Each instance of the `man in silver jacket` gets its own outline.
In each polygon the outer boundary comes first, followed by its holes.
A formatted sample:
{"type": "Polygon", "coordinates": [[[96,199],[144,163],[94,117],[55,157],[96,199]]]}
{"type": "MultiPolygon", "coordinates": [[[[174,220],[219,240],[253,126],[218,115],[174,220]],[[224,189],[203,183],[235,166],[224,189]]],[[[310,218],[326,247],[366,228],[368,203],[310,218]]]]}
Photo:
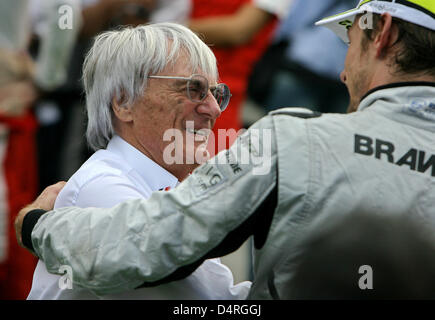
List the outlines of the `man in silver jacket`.
{"type": "Polygon", "coordinates": [[[260,120],[238,139],[235,145],[198,168],[173,191],[153,194],[149,200],[131,200],[111,209],[95,209],[64,208],[46,213],[59,186],[50,187],[32,204],[22,210],[16,221],[17,239],[45,262],[50,272],[59,274],[65,265],[72,267],[72,284],[87,288],[99,294],[106,294],[144,286],[152,286],[186,277],[204,260],[231,252],[252,234],[255,246],[254,281],[249,298],[264,299],[280,296],[288,275],[274,272],[283,254],[294,250],[297,243],[309,230],[311,224],[356,211],[370,211],[388,214],[404,213],[422,221],[433,221],[435,197],[435,67],[435,5],[426,1],[374,1],[364,0],[353,10],[322,20],[318,24],[329,27],[350,44],[342,77],[350,93],[349,114],[316,114],[304,109],[279,109],[260,120]]]}

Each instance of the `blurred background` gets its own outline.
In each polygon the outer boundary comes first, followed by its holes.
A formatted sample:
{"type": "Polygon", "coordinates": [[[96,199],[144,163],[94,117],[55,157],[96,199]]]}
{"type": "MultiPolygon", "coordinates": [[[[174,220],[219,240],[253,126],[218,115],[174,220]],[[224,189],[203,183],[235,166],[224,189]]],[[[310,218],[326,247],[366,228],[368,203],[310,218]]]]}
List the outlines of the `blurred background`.
{"type": "MultiPolygon", "coordinates": [[[[191,28],[210,46],[217,58],[221,81],[229,85],[233,96],[230,105],[218,120],[214,129],[230,129],[225,145],[214,144],[210,151],[214,153],[231,145],[241,128],[246,128],[268,112],[281,107],[303,107],[322,112],[345,112],[348,100],[346,89],[339,81],[339,74],[343,68],[346,47],[330,30],[315,27],[314,22],[322,18],[356,6],[355,0],[72,0],[1,0],[0,5],[0,158],[2,165],[0,172],[0,299],[25,299],[30,289],[36,258],[17,245],[13,228],[13,222],[17,212],[47,186],[61,180],[67,180],[91,154],[85,141],[86,118],[81,80],[81,69],[85,54],[97,33],[121,26],[168,21],[181,23],[191,28]]],[[[233,271],[236,282],[252,279],[251,242],[247,241],[238,251],[222,259],[233,271]]]]}

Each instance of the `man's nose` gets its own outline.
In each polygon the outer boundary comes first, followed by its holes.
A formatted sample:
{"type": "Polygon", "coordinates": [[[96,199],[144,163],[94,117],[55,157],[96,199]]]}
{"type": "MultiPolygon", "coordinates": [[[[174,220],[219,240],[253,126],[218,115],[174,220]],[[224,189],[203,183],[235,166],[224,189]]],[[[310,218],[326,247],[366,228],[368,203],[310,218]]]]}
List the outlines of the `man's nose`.
{"type": "Polygon", "coordinates": [[[346,80],[346,75],[344,69],[340,74],[340,78],[341,82],[345,84],[346,80]]]}
{"type": "Polygon", "coordinates": [[[197,109],[198,113],[208,115],[209,118],[214,119],[218,118],[221,114],[222,112],[216,100],[213,95],[209,92],[207,96],[201,103],[198,107],[197,109]]]}

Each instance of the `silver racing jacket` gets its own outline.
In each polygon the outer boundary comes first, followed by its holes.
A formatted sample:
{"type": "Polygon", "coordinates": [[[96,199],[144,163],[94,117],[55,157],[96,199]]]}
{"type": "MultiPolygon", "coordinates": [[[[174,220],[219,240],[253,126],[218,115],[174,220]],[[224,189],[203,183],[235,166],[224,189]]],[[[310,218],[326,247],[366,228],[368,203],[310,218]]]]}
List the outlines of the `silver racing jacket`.
{"type": "Polygon", "coordinates": [[[309,111],[289,108],[275,111],[258,122],[240,137],[232,148],[218,154],[216,158],[201,166],[173,191],[154,193],[149,200],[133,200],[109,209],[86,208],[63,208],[44,214],[35,225],[31,237],[34,251],[45,263],[50,272],[60,274],[64,265],[72,267],[72,284],[90,289],[98,294],[113,293],[142,286],[152,286],[186,277],[205,259],[223,255],[233,251],[250,236],[254,236],[255,252],[254,281],[249,298],[264,299],[279,296],[287,276],[274,272],[280,257],[294,249],[294,245],[307,231],[310,224],[334,215],[344,215],[359,209],[385,213],[405,212],[431,222],[435,216],[435,85],[431,83],[399,83],[373,89],[363,98],[357,112],[345,115],[340,114],[316,115],[309,111]]]}

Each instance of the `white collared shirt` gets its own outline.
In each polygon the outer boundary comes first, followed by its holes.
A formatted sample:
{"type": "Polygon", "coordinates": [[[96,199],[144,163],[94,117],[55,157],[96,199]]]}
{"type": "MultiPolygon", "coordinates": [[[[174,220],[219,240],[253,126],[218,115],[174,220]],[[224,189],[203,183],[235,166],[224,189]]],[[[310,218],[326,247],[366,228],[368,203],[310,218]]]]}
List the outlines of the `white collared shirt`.
{"type": "MultiPolygon", "coordinates": [[[[167,188],[174,188],[178,183],[177,178],[118,136],[114,136],[105,150],[100,150],[93,154],[69,180],[56,199],[55,208],[70,206],[87,207],[111,207],[121,202],[135,198],[148,198],[153,191],[161,190],[167,188]]],[[[80,288],[66,289],[60,289],[59,281],[62,277],[48,273],[44,264],[40,259],[34,273],[32,287],[27,299],[190,299],[245,299],[249,291],[251,283],[246,281],[234,286],[232,272],[216,258],[205,261],[199,268],[188,277],[182,280],[151,288],[143,288],[118,294],[101,297],[96,296],[89,291],[80,288]]]]}

